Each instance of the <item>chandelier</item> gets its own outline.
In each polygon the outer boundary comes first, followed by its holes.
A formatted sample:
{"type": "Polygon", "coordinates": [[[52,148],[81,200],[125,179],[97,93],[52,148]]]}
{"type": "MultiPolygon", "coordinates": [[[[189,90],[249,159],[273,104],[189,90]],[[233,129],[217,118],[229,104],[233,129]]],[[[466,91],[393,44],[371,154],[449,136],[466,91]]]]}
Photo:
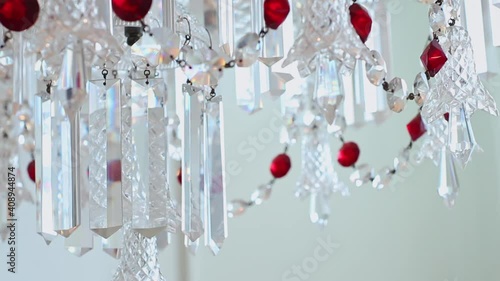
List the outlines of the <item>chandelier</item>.
{"type": "MultiPolygon", "coordinates": [[[[167,244],[171,234],[181,232],[187,248],[194,253],[202,242],[216,255],[221,249],[228,234],[228,218],[239,216],[270,198],[274,184],[289,173],[293,161],[287,153],[290,146],[300,143],[302,155],[295,193],[296,198],[310,201],[310,220],[320,226],[326,226],[329,216],[329,198],[336,192],[348,197],[352,186],[369,186],[383,190],[409,172],[411,165],[430,159],[439,167],[438,193],[449,207],[455,204],[459,188],[455,164],[465,167],[478,147],[469,118],[479,109],[498,116],[496,104],[477,76],[471,39],[460,20],[461,0],[418,1],[429,5],[430,36],[414,43],[427,42],[420,58],[422,69],[409,87],[405,79],[394,75],[391,68],[389,16],[382,1],[314,0],[213,0],[203,4],[203,23],[188,8],[188,1],[160,0],[65,1],[61,0],[7,0],[0,3],[0,23],[4,26],[0,55],[0,82],[2,89],[3,142],[0,147],[3,169],[11,171],[1,184],[7,187],[7,197],[0,199],[1,225],[15,216],[13,200],[36,203],[37,231],[47,244],[61,235],[69,252],[80,256],[91,250],[96,238],[102,239],[103,250],[121,261],[112,280],[165,280],[157,262],[158,246],[167,244]],[[224,106],[238,106],[250,115],[259,114],[265,94],[281,102],[283,125],[279,134],[284,149],[272,160],[269,168],[271,175],[245,199],[226,198],[226,166],[224,138],[232,134],[224,129],[224,106]],[[416,116],[407,122],[409,138],[391,164],[382,168],[359,162],[362,148],[343,133],[373,123],[379,124],[405,110],[414,110],[416,116]],[[221,91],[228,72],[236,86],[234,92],[221,91]],[[334,165],[330,143],[333,138],[341,145],[334,165]],[[347,183],[337,174],[338,169],[353,169],[347,183]],[[30,179],[37,186],[33,196],[25,187],[30,179]],[[228,95],[236,96],[236,104],[224,104],[228,95]],[[172,189],[179,184],[182,195],[177,199],[172,189]],[[292,80],[298,88],[285,87],[292,80]]],[[[3,231],[0,237],[7,239],[11,233],[3,231]]]]}

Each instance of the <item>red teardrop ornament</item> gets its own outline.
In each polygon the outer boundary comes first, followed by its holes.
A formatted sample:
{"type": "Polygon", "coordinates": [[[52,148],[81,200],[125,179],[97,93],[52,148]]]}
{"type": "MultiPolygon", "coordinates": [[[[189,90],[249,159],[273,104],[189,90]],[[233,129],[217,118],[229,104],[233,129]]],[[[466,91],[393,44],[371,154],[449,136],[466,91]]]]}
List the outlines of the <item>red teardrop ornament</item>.
{"type": "Polygon", "coordinates": [[[288,0],[264,0],[264,19],[267,27],[272,29],[276,29],[284,22],[288,15],[290,11],[290,6],[288,0]]]}
{"type": "Polygon", "coordinates": [[[428,72],[431,77],[433,77],[437,74],[447,61],[447,58],[438,41],[434,38],[426,48],[422,54],[420,58],[424,66],[428,72]]]}
{"type": "Polygon", "coordinates": [[[36,171],[35,160],[33,160],[28,164],[27,171],[30,178],[33,182],[36,182],[36,171]]]}
{"type": "Polygon", "coordinates": [[[354,3],[349,7],[351,24],[352,24],[356,32],[359,36],[362,42],[364,43],[366,42],[371,31],[372,25],[372,20],[367,10],[362,6],[356,3],[354,3]]]}
{"type": "Polygon", "coordinates": [[[146,16],[150,9],[152,5],[152,0],[112,0],[112,6],[113,10],[118,17],[123,20],[131,22],[141,20],[146,16]]]}
{"type": "Polygon", "coordinates": [[[410,136],[412,141],[414,141],[418,140],[421,136],[425,134],[426,130],[426,128],[420,114],[419,114],[407,124],[407,130],[410,136]]]}
{"type": "Polygon", "coordinates": [[[37,0],[0,0],[0,23],[8,29],[14,31],[22,31],[27,29],[34,25],[39,15],[40,8],[37,0]]]}
{"type": "Polygon", "coordinates": [[[108,180],[112,182],[117,182],[121,181],[121,161],[119,160],[114,160],[107,163],[107,172],[108,180]]]}
{"type": "Polygon", "coordinates": [[[291,167],[291,161],[290,157],[286,154],[282,153],[284,154],[280,154],[273,159],[271,164],[270,167],[270,171],[273,176],[273,177],[278,178],[284,177],[289,171],[291,167]]]}
{"type": "Polygon", "coordinates": [[[337,159],[339,164],[345,167],[349,167],[355,164],[356,163],[358,159],[360,154],[360,150],[357,144],[353,142],[347,142],[343,144],[338,153],[338,157],[337,159]]]}

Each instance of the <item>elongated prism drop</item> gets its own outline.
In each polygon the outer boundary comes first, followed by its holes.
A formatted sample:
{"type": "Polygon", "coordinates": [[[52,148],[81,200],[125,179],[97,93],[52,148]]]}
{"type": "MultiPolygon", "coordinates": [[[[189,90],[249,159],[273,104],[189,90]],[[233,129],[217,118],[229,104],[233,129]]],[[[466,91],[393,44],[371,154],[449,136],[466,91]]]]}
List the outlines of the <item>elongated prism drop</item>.
{"type": "MultiPolygon", "coordinates": [[[[83,207],[81,211],[82,219],[82,223],[80,227],[74,231],[74,232],[71,236],[66,238],[64,242],[65,247],[69,252],[78,257],[80,257],[84,255],[93,249],[94,243],[94,234],[89,227],[89,205],[83,207]]],[[[83,191],[82,194],[83,197],[83,191]]]]}
{"type": "Polygon", "coordinates": [[[202,139],[201,134],[203,118],[202,108],[203,96],[203,91],[188,84],[183,84],[184,100],[184,118],[183,122],[184,136],[182,140],[182,148],[183,152],[182,165],[182,211],[181,215],[182,219],[182,231],[193,242],[197,240],[204,232],[201,213],[203,202],[203,181],[201,174],[200,163],[202,163],[202,152],[201,147],[202,139]]]}
{"type": "Polygon", "coordinates": [[[65,111],[62,106],[58,101],[54,101],[51,115],[52,143],[51,158],[52,168],[52,197],[54,222],[54,230],[61,236],[68,237],[80,226],[80,177],[79,144],[80,140],[79,133],[79,113],[72,117],[65,114],[65,111]]]}
{"type": "Polygon", "coordinates": [[[150,238],[162,231],[169,225],[169,217],[172,211],[169,204],[167,173],[167,152],[166,111],[165,99],[166,91],[162,79],[131,80],[131,128],[130,133],[135,149],[135,164],[139,166],[136,175],[136,181],[133,185],[132,198],[132,228],[146,237],[150,238]]]}
{"type": "Polygon", "coordinates": [[[463,105],[458,109],[456,109],[449,113],[448,132],[448,147],[454,157],[462,167],[465,167],[471,159],[472,154],[476,149],[480,149],[476,142],[472,126],[470,122],[470,118],[467,114],[463,105]]]}
{"type": "Polygon", "coordinates": [[[116,259],[120,257],[120,253],[123,248],[123,242],[124,244],[123,237],[124,239],[123,234],[124,231],[122,227],[120,230],[116,232],[108,238],[102,238],[101,242],[103,251],[112,257],[116,259]]]}
{"type": "Polygon", "coordinates": [[[204,174],[205,213],[205,243],[211,250],[214,255],[217,255],[227,235],[227,209],[226,202],[225,169],[224,138],[223,111],[222,100],[221,96],[218,96],[205,103],[204,122],[203,121],[204,135],[204,174]]]}
{"type": "Polygon", "coordinates": [[[329,124],[332,125],[335,118],[335,114],[343,99],[343,93],[341,90],[341,81],[339,77],[335,60],[333,60],[328,53],[321,53],[317,56],[316,79],[314,97],[315,100],[329,124]]]}
{"type": "Polygon", "coordinates": [[[121,138],[122,134],[121,107],[121,91],[122,87],[121,80],[117,79],[115,80],[103,80],[89,81],[88,85],[89,109],[89,150],[91,151],[89,167],[89,195],[90,229],[102,237],[106,239],[123,226],[123,220],[122,187],[121,183],[122,173],[121,163],[122,153],[122,145],[121,138]]]}
{"type": "Polygon", "coordinates": [[[52,176],[51,153],[52,149],[51,142],[51,117],[52,101],[47,93],[42,93],[35,97],[34,113],[35,125],[35,143],[36,187],[36,202],[37,224],[37,233],[41,235],[48,245],[58,235],[54,230],[52,211],[52,176]]]}
{"type": "Polygon", "coordinates": [[[439,180],[438,193],[444,200],[445,204],[449,207],[454,206],[456,198],[458,194],[459,188],[458,178],[456,173],[454,159],[450,151],[444,145],[441,152],[440,166],[439,167],[440,171],[439,180]]]}

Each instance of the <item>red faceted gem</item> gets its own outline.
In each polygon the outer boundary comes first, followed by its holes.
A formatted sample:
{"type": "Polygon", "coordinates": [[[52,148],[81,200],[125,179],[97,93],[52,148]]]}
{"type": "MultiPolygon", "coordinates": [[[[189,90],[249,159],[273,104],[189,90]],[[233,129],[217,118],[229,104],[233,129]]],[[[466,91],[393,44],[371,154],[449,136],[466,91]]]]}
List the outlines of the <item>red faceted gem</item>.
{"type": "Polygon", "coordinates": [[[438,41],[434,38],[426,48],[422,54],[420,58],[424,66],[429,73],[430,77],[434,77],[440,70],[443,67],[447,60],[447,58],[438,41]]]}
{"type": "Polygon", "coordinates": [[[36,171],[35,160],[33,160],[28,164],[27,171],[30,178],[33,182],[36,182],[36,171]]]}
{"type": "Polygon", "coordinates": [[[343,144],[338,153],[338,157],[337,158],[338,162],[341,166],[348,167],[352,166],[356,163],[358,159],[360,154],[360,150],[357,144],[353,142],[347,142],[343,144]]]}
{"type": "Polygon", "coordinates": [[[349,7],[351,23],[353,26],[356,32],[359,36],[362,42],[364,43],[366,42],[371,31],[372,25],[372,20],[367,10],[362,6],[356,3],[354,3],[349,7]]]}
{"type": "Polygon", "coordinates": [[[446,121],[449,121],[449,113],[448,112],[443,115],[443,116],[446,121]]]}
{"type": "Polygon", "coordinates": [[[182,168],[180,168],[177,170],[177,174],[176,177],[177,175],[177,180],[180,185],[182,185],[182,168]]]}
{"type": "Polygon", "coordinates": [[[288,15],[290,11],[290,6],[288,0],[264,0],[264,19],[267,27],[272,29],[276,29],[284,22],[288,15]]]}
{"type": "Polygon", "coordinates": [[[152,5],[152,0],[112,0],[112,7],[115,14],[121,19],[125,21],[129,21],[129,22],[141,20],[146,16],[150,9],[152,5]]]}
{"type": "Polygon", "coordinates": [[[119,160],[114,160],[107,163],[107,172],[108,180],[112,182],[120,182],[121,180],[121,161],[119,160]]]}
{"type": "Polygon", "coordinates": [[[286,154],[283,153],[278,155],[273,159],[271,164],[270,167],[270,171],[273,176],[273,177],[278,178],[284,177],[289,171],[291,167],[291,161],[290,157],[286,154]]]}
{"type": "Polygon", "coordinates": [[[417,140],[423,135],[424,135],[427,130],[423,121],[420,114],[417,115],[417,116],[410,121],[407,125],[407,130],[410,136],[412,141],[416,141],[417,140]]]}
{"type": "Polygon", "coordinates": [[[15,31],[22,31],[27,29],[34,25],[39,15],[40,8],[37,0],[0,0],[0,23],[10,30],[15,31]]]}

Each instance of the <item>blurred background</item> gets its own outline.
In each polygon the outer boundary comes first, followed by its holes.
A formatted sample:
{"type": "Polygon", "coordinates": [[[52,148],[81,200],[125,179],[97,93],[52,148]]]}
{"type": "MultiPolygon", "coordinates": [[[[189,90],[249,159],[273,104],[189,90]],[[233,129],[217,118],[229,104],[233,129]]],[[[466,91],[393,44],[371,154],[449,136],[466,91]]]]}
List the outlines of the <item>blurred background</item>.
{"type": "MultiPolygon", "coordinates": [[[[390,188],[379,191],[369,187],[353,188],[350,197],[333,196],[331,217],[327,227],[321,230],[309,221],[309,204],[294,198],[295,183],[300,171],[300,145],[292,146],[289,151],[292,161],[292,171],[284,178],[276,183],[271,199],[257,208],[250,209],[241,217],[229,220],[229,236],[218,256],[214,257],[207,248],[201,247],[196,257],[187,252],[179,235],[173,237],[173,242],[160,255],[162,271],[169,281],[297,281],[301,280],[324,281],[500,281],[500,179],[499,120],[480,112],[472,120],[477,140],[484,152],[475,154],[472,161],[465,170],[458,169],[461,190],[455,207],[450,209],[444,205],[436,190],[438,183],[438,170],[429,160],[415,168],[412,175],[390,188]]],[[[228,71],[220,85],[219,92],[225,97],[226,135],[226,159],[235,168],[228,172],[228,198],[247,198],[256,187],[271,178],[267,167],[274,156],[283,150],[277,131],[272,141],[258,139],[259,133],[263,128],[273,128],[270,122],[280,109],[280,104],[266,96],[264,109],[250,116],[238,108],[229,85],[233,75],[228,71]],[[257,157],[250,157],[242,148],[255,150],[257,157]],[[251,139],[256,139],[257,145],[250,145],[251,139]]],[[[97,249],[78,258],[65,251],[62,238],[58,238],[48,247],[35,232],[35,210],[33,205],[24,204],[19,210],[18,245],[18,272],[14,275],[4,270],[0,271],[0,281],[52,280],[57,281],[110,281],[118,262],[97,249]]],[[[392,73],[410,82],[421,69],[419,57],[426,43],[428,33],[427,7],[414,0],[385,0],[391,17],[392,47],[392,73]]],[[[407,142],[406,123],[415,115],[417,107],[409,103],[409,108],[400,114],[395,114],[381,125],[370,124],[359,130],[349,129],[344,137],[359,143],[362,152],[360,161],[382,168],[384,164],[390,165],[394,157],[407,142]]],[[[485,47],[474,51],[484,54],[482,67],[491,73],[484,75],[486,85],[496,100],[500,89],[500,80],[494,73],[500,71],[500,51],[494,45],[494,35],[500,31],[494,29],[489,17],[500,10],[491,5],[493,0],[483,0],[482,7],[483,22],[475,21],[476,31],[469,30],[473,36],[480,30],[485,30],[485,47]]],[[[338,173],[347,183],[350,170],[338,167],[338,173]]],[[[335,154],[340,143],[332,137],[332,150],[335,154]]],[[[7,253],[7,244],[0,244],[0,253],[7,253]]]]}

